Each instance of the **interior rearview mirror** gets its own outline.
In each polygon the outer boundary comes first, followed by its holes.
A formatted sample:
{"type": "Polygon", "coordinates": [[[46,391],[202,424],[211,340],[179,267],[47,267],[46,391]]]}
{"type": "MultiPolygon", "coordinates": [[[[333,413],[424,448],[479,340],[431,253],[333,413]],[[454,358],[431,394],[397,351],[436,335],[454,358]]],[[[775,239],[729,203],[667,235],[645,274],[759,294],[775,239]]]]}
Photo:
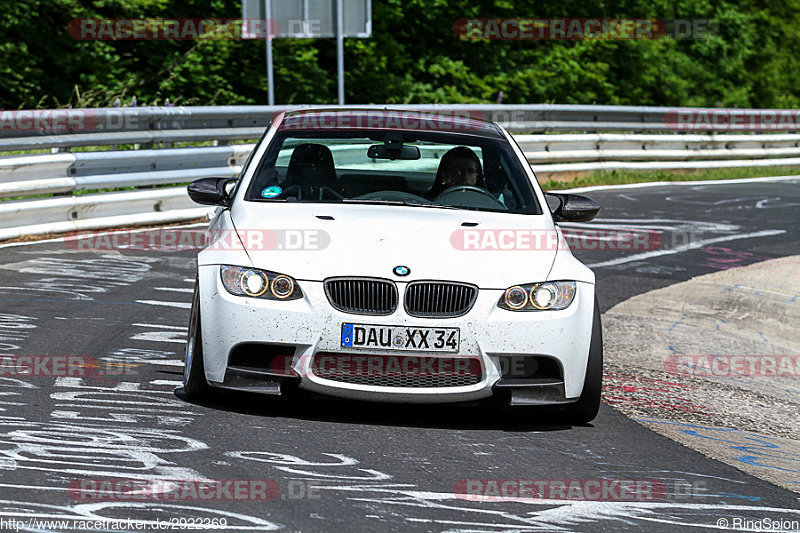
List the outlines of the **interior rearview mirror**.
{"type": "Polygon", "coordinates": [[[367,156],[372,159],[409,160],[417,160],[421,158],[420,149],[416,146],[400,146],[394,149],[385,145],[371,145],[368,150],[367,156]]]}

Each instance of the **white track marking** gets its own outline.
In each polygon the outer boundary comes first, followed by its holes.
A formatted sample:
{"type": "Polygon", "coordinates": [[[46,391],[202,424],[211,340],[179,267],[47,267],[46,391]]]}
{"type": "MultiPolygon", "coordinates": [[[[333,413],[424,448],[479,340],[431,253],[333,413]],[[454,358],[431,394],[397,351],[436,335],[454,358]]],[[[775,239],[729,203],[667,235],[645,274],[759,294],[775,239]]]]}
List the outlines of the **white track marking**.
{"type": "Polygon", "coordinates": [[[595,218],[591,224],[581,223],[559,223],[560,227],[583,229],[605,228],[612,229],[646,229],[679,231],[685,229],[697,231],[724,232],[734,231],[740,228],[740,225],[715,222],[680,219],[656,218],[595,218]]]}
{"type": "Polygon", "coordinates": [[[181,360],[154,360],[152,361],[142,361],[136,363],[143,364],[148,364],[179,367],[184,367],[184,362],[181,360]]]}
{"type": "Polygon", "coordinates": [[[176,308],[189,309],[191,308],[191,302],[172,302],[152,300],[136,300],[137,304],[138,303],[149,305],[160,306],[172,307],[176,308]]]}
{"type": "MultiPolygon", "coordinates": [[[[162,231],[166,229],[198,228],[199,227],[208,228],[208,223],[197,223],[193,224],[147,228],[135,230],[111,230],[103,232],[94,232],[89,230],[86,234],[76,235],[71,235],[70,240],[92,238],[103,235],[111,235],[124,232],[129,233],[137,233],[157,231],[162,231]]],[[[55,238],[33,241],[12,243],[0,244],[0,248],[24,246],[57,242],[64,242],[66,237],[55,238]]]]}
{"type": "Polygon", "coordinates": [[[161,287],[155,287],[155,290],[164,291],[178,292],[185,293],[191,293],[195,292],[193,288],[183,288],[161,287]]]}
{"type": "Polygon", "coordinates": [[[762,231],[700,240],[671,249],[651,251],[606,261],[595,263],[587,263],[586,266],[593,268],[617,265],[659,256],[675,254],[694,249],[701,248],[710,244],[741,239],[771,236],[786,233],[786,230],[764,230],[762,231]]]}
{"type": "Polygon", "coordinates": [[[142,341],[171,343],[182,344],[186,344],[186,333],[184,332],[156,331],[158,332],[146,332],[137,334],[130,338],[131,340],[142,341]]]}
{"type": "Polygon", "coordinates": [[[136,323],[132,327],[153,328],[157,331],[149,331],[138,333],[131,337],[131,340],[186,344],[187,328],[183,327],[164,325],[159,325],[136,323]]]}
{"type": "Polygon", "coordinates": [[[696,186],[701,185],[705,186],[735,184],[764,182],[785,181],[800,180],[800,175],[790,176],[762,177],[719,180],[674,181],[667,181],[649,182],[615,185],[603,185],[591,186],[568,189],[551,190],[547,192],[560,192],[577,193],[606,190],[637,188],[642,187],[677,186],[696,186]]]}

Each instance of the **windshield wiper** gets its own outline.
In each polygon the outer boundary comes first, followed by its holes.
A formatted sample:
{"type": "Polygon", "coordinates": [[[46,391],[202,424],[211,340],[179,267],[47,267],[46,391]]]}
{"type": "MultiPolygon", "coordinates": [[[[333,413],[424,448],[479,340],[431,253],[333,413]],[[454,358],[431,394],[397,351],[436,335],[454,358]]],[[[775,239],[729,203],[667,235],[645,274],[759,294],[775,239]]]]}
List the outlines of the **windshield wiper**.
{"type": "MultiPolygon", "coordinates": [[[[346,198],[341,200],[344,203],[359,203],[363,204],[386,205],[397,205],[399,206],[406,205],[404,201],[375,200],[365,199],[348,199],[346,198]]],[[[416,203],[412,205],[417,205],[416,203]]]]}
{"type": "Polygon", "coordinates": [[[432,203],[424,203],[409,201],[405,201],[404,205],[419,207],[431,208],[454,209],[460,209],[462,208],[454,206],[432,203]]]}
{"type": "Polygon", "coordinates": [[[405,200],[401,201],[397,200],[385,200],[353,199],[343,199],[342,203],[357,203],[361,204],[384,205],[420,207],[432,208],[455,209],[460,209],[459,207],[430,203],[426,203],[410,200],[405,200]]]}

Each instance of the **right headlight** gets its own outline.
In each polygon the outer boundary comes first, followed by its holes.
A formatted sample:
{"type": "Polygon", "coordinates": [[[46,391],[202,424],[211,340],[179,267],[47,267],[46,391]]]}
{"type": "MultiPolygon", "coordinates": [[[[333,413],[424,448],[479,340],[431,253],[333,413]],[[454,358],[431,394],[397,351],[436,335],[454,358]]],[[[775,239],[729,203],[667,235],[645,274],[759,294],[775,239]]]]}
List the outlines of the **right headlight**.
{"type": "Polygon", "coordinates": [[[292,300],[301,298],[303,294],[296,282],[292,277],[286,275],[258,269],[224,265],[219,268],[223,284],[228,292],[234,295],[275,300],[292,300]]]}
{"type": "Polygon", "coordinates": [[[568,307],[574,299],[576,291],[576,283],[572,281],[556,281],[531,284],[518,285],[508,288],[498,302],[499,307],[507,310],[516,311],[561,310],[568,307]]]}

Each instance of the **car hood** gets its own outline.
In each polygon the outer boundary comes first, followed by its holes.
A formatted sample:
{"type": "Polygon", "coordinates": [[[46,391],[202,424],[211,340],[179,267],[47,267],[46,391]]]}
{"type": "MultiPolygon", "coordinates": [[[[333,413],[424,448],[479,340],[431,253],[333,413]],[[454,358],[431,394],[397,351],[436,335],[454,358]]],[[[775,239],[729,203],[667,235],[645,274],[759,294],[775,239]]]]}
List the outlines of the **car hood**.
{"type": "Polygon", "coordinates": [[[299,280],[320,281],[328,277],[343,276],[379,277],[402,281],[433,279],[467,282],[483,288],[503,289],[516,284],[544,281],[551,269],[557,250],[554,244],[516,249],[492,249],[490,236],[488,249],[464,249],[465,231],[479,236],[484,243],[488,229],[496,237],[502,229],[515,235],[529,231],[539,236],[555,234],[552,219],[545,215],[518,215],[437,208],[375,205],[244,203],[232,209],[231,218],[254,267],[290,275],[299,280]],[[411,272],[403,278],[392,273],[396,266],[406,266],[411,272]]]}

